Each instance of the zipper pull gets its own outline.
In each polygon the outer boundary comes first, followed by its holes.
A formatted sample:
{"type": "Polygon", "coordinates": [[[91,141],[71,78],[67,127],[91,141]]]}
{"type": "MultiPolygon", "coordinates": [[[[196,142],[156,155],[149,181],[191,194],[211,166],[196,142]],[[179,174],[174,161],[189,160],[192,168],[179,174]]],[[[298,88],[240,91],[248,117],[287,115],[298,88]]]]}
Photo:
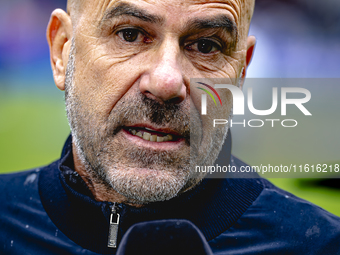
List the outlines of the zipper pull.
{"type": "Polygon", "coordinates": [[[116,203],[114,203],[112,207],[112,210],[110,218],[109,236],[108,239],[108,247],[111,248],[117,248],[117,241],[119,224],[120,216],[117,212],[116,209],[116,203]]]}

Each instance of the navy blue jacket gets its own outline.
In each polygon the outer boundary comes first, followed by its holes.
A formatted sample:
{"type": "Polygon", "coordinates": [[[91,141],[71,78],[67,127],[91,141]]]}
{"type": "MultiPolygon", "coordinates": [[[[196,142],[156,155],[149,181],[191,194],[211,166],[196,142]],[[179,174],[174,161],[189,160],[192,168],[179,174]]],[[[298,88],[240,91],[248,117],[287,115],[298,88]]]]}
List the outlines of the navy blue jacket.
{"type": "MultiPolygon", "coordinates": [[[[215,179],[205,179],[195,188],[168,201],[152,203],[142,208],[136,208],[123,204],[117,206],[120,216],[118,243],[119,254],[135,254],[129,251],[131,247],[143,255],[145,247],[154,247],[158,254],[175,254],[167,249],[167,243],[178,254],[187,254],[191,249],[193,254],[233,254],[340,254],[340,219],[324,210],[276,187],[266,180],[258,178],[219,178],[215,179]],[[194,251],[197,246],[202,247],[202,252],[194,251]],[[159,253],[163,248],[165,252],[159,253]]],[[[24,172],[0,176],[0,254],[30,254],[34,255],[47,254],[117,254],[117,249],[107,247],[110,218],[112,203],[95,201],[86,185],[74,170],[71,138],[70,136],[64,147],[61,159],[45,167],[24,172]]],[[[238,168],[245,164],[230,154],[230,139],[227,140],[223,160],[238,168]]]]}

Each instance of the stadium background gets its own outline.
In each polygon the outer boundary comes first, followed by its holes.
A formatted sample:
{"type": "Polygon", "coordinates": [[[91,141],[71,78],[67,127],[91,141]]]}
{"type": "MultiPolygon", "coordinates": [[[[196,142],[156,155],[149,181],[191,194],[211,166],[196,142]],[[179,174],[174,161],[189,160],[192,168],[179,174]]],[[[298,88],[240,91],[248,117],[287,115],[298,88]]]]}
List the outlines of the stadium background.
{"type": "MultiPolygon", "coordinates": [[[[65,115],[63,93],[55,87],[49,62],[49,52],[45,37],[46,27],[51,11],[56,8],[65,8],[66,0],[1,0],[0,5],[0,173],[15,172],[48,164],[58,158],[65,140],[70,132],[65,115]]],[[[257,45],[252,64],[248,71],[248,77],[281,79],[288,78],[339,78],[340,36],[340,2],[336,0],[319,1],[315,0],[257,0],[255,11],[250,33],[257,37],[257,45]]],[[[266,162],[274,164],[278,162],[293,163],[339,163],[340,139],[337,131],[340,126],[338,97],[340,93],[339,86],[324,87],[320,86],[312,94],[315,109],[319,109],[322,119],[312,119],[320,125],[312,125],[301,133],[295,133],[288,136],[276,133],[271,130],[238,129],[233,131],[233,153],[249,164],[256,165],[266,162]]],[[[315,179],[285,179],[277,178],[271,179],[275,184],[340,216],[340,183],[338,179],[320,179],[328,175],[315,179]]]]}

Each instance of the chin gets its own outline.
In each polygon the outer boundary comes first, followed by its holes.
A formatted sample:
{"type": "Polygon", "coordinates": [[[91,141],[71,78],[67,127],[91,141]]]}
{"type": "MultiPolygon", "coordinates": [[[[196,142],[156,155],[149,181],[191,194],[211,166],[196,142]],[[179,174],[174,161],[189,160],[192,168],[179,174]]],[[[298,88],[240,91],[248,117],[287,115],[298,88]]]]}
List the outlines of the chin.
{"type": "Polygon", "coordinates": [[[174,198],[186,187],[189,179],[188,171],[184,169],[180,171],[172,170],[158,170],[147,168],[131,168],[128,167],[124,168],[114,168],[109,171],[107,176],[111,186],[114,190],[128,199],[130,203],[139,204],[145,204],[153,202],[164,201],[174,198]]]}

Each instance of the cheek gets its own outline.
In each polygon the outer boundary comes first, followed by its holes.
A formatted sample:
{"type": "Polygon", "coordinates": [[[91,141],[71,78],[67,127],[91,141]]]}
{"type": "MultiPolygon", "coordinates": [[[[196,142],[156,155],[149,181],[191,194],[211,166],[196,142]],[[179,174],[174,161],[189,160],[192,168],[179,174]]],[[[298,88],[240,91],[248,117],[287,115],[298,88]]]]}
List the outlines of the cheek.
{"type": "Polygon", "coordinates": [[[218,78],[222,77],[229,78],[236,78],[240,75],[240,71],[245,62],[243,60],[245,51],[234,51],[231,56],[221,54],[214,57],[208,58],[198,57],[192,59],[192,63],[195,68],[200,72],[200,77],[213,78],[218,78]]]}
{"type": "Polygon", "coordinates": [[[232,94],[229,89],[218,89],[218,93],[220,94],[223,104],[223,106],[221,106],[219,110],[215,111],[217,112],[217,116],[215,117],[219,117],[224,119],[228,119],[232,108],[233,103],[233,99],[232,94]]]}
{"type": "MultiPolygon", "coordinates": [[[[207,101],[207,114],[202,116],[201,112],[202,100],[201,96],[206,93],[201,90],[197,89],[197,81],[202,81],[214,87],[214,84],[231,84],[231,81],[228,79],[220,79],[216,80],[214,79],[207,83],[208,79],[195,79],[191,84],[190,90],[191,92],[191,99],[192,107],[191,114],[193,114],[192,111],[196,111],[200,119],[200,124],[202,129],[202,133],[203,145],[210,141],[217,128],[224,129],[227,125],[221,125],[214,127],[214,119],[216,119],[228,121],[231,112],[232,106],[232,96],[231,92],[227,89],[216,89],[216,90],[222,101],[222,106],[216,96],[213,92],[212,93],[216,102],[216,106],[213,100],[209,95],[206,95],[207,101]]],[[[202,142],[197,141],[199,145],[202,142]]]]}
{"type": "Polygon", "coordinates": [[[231,112],[232,106],[232,96],[229,90],[225,89],[224,93],[218,92],[221,98],[223,105],[222,103],[222,107],[216,98],[216,101],[217,105],[212,101],[214,100],[208,100],[212,98],[207,98],[207,115],[201,115],[201,118],[204,132],[208,131],[210,135],[215,128],[219,128],[225,126],[224,124],[220,125],[216,125],[216,127],[214,127],[214,120],[224,120],[219,122],[228,121],[231,112]]]}
{"type": "Polygon", "coordinates": [[[105,116],[108,116],[115,105],[132,87],[136,82],[143,71],[140,57],[120,56],[109,54],[97,47],[96,50],[91,50],[83,57],[76,59],[76,70],[75,83],[77,87],[77,91],[82,95],[83,101],[85,103],[89,106],[89,110],[105,116]]]}
{"type": "Polygon", "coordinates": [[[232,107],[232,96],[231,92],[227,89],[215,89],[222,102],[222,106],[220,101],[215,93],[209,88],[200,84],[200,82],[209,85],[214,88],[215,84],[232,84],[237,87],[237,79],[215,78],[198,78],[196,79],[191,79],[190,84],[190,93],[192,108],[199,112],[200,116],[208,116],[214,119],[219,118],[228,118],[232,107]],[[207,106],[206,111],[207,109],[207,115],[201,115],[202,107],[202,95],[206,95],[207,106]],[[197,88],[203,88],[209,92],[214,97],[215,101],[204,91],[197,88]]]}

